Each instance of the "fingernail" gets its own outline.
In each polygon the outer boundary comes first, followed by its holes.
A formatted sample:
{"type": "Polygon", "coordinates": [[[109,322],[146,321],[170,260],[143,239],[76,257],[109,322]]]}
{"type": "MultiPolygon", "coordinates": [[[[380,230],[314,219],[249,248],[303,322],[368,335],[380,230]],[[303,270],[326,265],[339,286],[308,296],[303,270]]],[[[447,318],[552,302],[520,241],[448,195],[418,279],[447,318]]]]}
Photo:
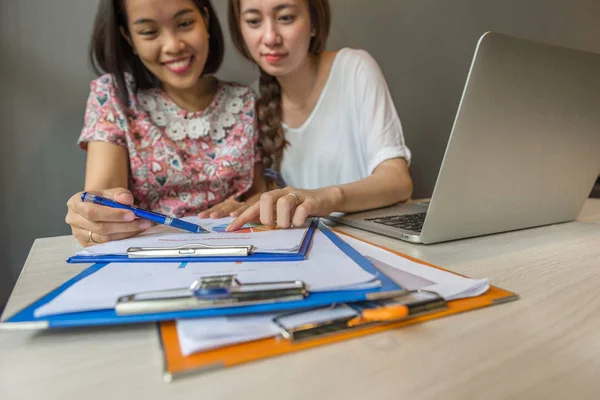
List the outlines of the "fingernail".
{"type": "Polygon", "coordinates": [[[122,203],[132,203],[133,201],[133,199],[131,195],[127,193],[119,193],[119,194],[115,196],[115,200],[122,203]]]}
{"type": "Polygon", "coordinates": [[[135,218],[135,214],[130,212],[124,214],[123,219],[126,221],[133,221],[135,218]]]}
{"type": "Polygon", "coordinates": [[[140,225],[140,229],[144,230],[150,228],[151,224],[151,222],[149,221],[143,221],[140,225]]]}

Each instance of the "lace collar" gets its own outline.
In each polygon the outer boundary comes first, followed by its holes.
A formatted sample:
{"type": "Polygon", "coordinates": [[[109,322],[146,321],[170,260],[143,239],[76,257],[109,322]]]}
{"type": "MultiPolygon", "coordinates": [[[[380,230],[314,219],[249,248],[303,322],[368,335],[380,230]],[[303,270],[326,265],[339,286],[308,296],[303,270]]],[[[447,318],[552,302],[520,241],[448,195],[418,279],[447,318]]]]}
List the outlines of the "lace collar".
{"type": "Polygon", "coordinates": [[[248,91],[244,88],[225,84],[217,80],[217,91],[211,103],[205,110],[197,112],[187,112],[174,103],[167,95],[162,93],[160,89],[145,90],[137,95],[141,108],[148,113],[152,121],[158,126],[164,129],[165,134],[174,141],[179,141],[187,138],[196,140],[210,136],[213,141],[219,141],[225,138],[228,132],[235,124],[238,119],[238,114],[244,110],[244,101],[242,96],[248,91]]]}

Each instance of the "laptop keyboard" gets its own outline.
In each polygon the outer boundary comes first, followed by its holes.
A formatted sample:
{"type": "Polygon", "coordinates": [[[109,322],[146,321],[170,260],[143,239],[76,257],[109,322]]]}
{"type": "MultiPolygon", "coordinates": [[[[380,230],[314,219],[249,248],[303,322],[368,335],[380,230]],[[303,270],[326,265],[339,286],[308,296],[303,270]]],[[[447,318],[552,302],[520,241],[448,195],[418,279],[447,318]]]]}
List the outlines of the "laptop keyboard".
{"type": "Polygon", "coordinates": [[[426,214],[424,211],[423,213],[409,214],[387,216],[385,217],[367,218],[364,220],[381,224],[388,226],[399,228],[416,232],[420,233],[422,229],[426,214]]]}

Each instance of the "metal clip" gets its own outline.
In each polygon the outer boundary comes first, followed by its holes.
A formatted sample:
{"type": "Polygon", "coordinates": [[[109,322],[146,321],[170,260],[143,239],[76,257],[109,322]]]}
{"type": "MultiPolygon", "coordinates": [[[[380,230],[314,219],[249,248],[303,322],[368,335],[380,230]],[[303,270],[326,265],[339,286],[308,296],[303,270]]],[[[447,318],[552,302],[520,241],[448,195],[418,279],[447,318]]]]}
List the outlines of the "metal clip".
{"type": "Polygon", "coordinates": [[[176,247],[132,247],[128,248],[127,253],[129,258],[143,258],[188,257],[199,257],[222,256],[227,256],[244,257],[250,255],[253,249],[253,245],[233,246],[215,246],[203,244],[188,244],[176,247]]]}
{"type": "Polygon", "coordinates": [[[447,308],[447,302],[436,293],[422,290],[416,290],[395,298],[385,300],[338,304],[330,307],[313,310],[292,312],[274,317],[273,322],[278,326],[281,336],[294,342],[323,337],[357,329],[391,323],[413,318],[447,308]],[[382,319],[368,320],[363,322],[361,316],[366,315],[365,310],[379,310],[384,311],[391,310],[400,306],[406,306],[409,313],[395,317],[393,313],[381,313],[382,319]],[[355,324],[355,321],[362,321],[355,324]]]}
{"type": "Polygon", "coordinates": [[[245,284],[241,283],[232,275],[223,275],[202,278],[193,282],[189,288],[167,290],[147,292],[124,296],[118,299],[115,308],[117,314],[126,315],[188,310],[208,308],[216,308],[299,300],[304,299],[308,294],[304,282],[297,281],[272,282],[245,284]]]}

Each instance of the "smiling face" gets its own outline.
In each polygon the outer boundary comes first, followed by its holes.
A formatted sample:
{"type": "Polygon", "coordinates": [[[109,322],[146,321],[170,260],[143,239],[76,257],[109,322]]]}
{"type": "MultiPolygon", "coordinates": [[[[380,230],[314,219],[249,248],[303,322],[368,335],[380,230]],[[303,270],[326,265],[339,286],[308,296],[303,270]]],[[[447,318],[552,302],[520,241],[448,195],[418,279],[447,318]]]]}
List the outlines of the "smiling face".
{"type": "Polygon", "coordinates": [[[209,37],[207,27],[207,19],[192,0],[125,0],[125,9],[127,16],[128,32],[124,34],[145,67],[157,78],[161,81],[165,90],[170,88],[180,90],[192,89],[196,85],[204,70],[209,52],[209,37]]]}
{"type": "Polygon", "coordinates": [[[308,60],[310,43],[314,35],[307,0],[240,0],[240,21],[241,31],[247,48],[251,56],[258,65],[270,75],[282,77],[295,71],[308,60]]]}

